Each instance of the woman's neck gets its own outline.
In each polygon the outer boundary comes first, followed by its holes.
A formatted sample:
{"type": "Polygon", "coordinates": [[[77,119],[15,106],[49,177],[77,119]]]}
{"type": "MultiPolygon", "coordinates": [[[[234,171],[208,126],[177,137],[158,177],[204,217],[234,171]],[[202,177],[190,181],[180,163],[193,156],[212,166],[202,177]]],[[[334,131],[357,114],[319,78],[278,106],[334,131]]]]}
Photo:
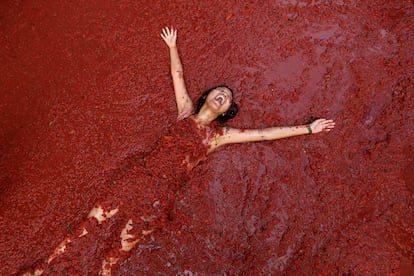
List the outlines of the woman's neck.
{"type": "Polygon", "coordinates": [[[193,119],[199,124],[205,126],[207,126],[217,118],[217,115],[209,110],[207,109],[208,110],[202,108],[198,113],[193,116],[193,119]]]}

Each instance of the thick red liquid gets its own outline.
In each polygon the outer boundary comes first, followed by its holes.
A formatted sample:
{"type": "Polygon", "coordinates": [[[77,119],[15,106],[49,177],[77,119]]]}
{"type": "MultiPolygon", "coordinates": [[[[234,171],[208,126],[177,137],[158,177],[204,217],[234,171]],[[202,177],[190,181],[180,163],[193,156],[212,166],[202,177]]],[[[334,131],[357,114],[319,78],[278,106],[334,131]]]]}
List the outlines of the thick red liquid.
{"type": "MultiPolygon", "coordinates": [[[[112,191],[107,175],[123,164],[122,160],[129,156],[149,152],[165,127],[175,121],[176,110],[169,68],[168,50],[159,35],[162,26],[178,27],[178,42],[188,89],[194,100],[207,88],[220,84],[230,85],[235,91],[235,99],[240,105],[240,114],[228,124],[234,127],[247,128],[307,123],[311,116],[331,118],[338,122],[332,133],[268,142],[227,146],[214,153],[193,171],[192,177],[177,191],[169,223],[136,247],[128,260],[114,270],[119,275],[198,273],[202,275],[274,275],[286,273],[290,275],[391,275],[408,274],[413,270],[414,227],[413,194],[414,190],[413,137],[414,10],[412,1],[295,1],[192,1],[79,1],[64,3],[60,1],[5,1],[0,2],[0,229],[1,275],[20,274],[45,260],[58,244],[84,220],[96,201],[112,191]]],[[[100,251],[94,251],[93,239],[77,250],[67,251],[48,273],[54,275],[98,273],[101,263],[100,251]]],[[[101,238],[112,230],[105,227],[97,230],[101,238]]],[[[135,206],[133,199],[123,207],[135,206]]],[[[136,186],[144,191],[149,187],[136,186]]]]}

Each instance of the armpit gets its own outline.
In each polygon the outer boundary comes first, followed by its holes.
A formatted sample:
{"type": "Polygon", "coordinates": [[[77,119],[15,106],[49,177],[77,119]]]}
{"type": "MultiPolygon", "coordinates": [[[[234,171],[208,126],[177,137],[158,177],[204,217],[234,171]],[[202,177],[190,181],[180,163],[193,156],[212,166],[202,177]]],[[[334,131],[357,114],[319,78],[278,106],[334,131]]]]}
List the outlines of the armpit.
{"type": "Polygon", "coordinates": [[[194,110],[192,107],[191,109],[185,110],[179,114],[178,113],[177,120],[183,120],[187,118],[193,114],[194,110]]]}

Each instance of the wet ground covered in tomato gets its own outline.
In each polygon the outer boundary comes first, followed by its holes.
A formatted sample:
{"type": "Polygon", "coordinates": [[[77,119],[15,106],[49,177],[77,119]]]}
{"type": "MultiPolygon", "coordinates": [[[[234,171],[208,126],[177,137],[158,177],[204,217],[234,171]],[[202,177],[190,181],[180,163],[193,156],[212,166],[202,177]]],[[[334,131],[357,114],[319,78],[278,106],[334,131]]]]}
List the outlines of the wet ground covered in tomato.
{"type": "MultiPolygon", "coordinates": [[[[413,130],[414,10],[412,1],[300,1],[218,1],[199,3],[187,1],[113,1],[109,2],[83,1],[77,3],[4,1],[0,4],[1,48],[0,78],[1,84],[0,162],[1,170],[0,216],[1,275],[8,275],[25,271],[48,256],[62,239],[83,221],[96,201],[108,192],[107,176],[128,156],[148,152],[167,125],[174,122],[176,113],[169,67],[168,51],[158,34],[162,27],[172,25],[179,29],[179,43],[188,89],[195,100],[205,88],[224,83],[234,88],[241,108],[240,115],[229,124],[241,128],[302,124],[313,118],[326,117],[336,120],[336,129],[330,133],[269,142],[228,146],[210,156],[209,160],[195,169],[191,178],[177,193],[172,219],[167,226],[133,251],[131,257],[117,271],[118,275],[191,273],[203,275],[226,274],[360,274],[364,275],[409,274],[414,268],[414,162],[413,130]]],[[[79,254],[70,252],[63,258],[72,267],[82,266],[83,272],[96,271],[96,262],[79,262],[79,254]]],[[[56,275],[69,273],[62,268],[56,275]]],[[[97,254],[92,247],[88,255],[97,254]]]]}

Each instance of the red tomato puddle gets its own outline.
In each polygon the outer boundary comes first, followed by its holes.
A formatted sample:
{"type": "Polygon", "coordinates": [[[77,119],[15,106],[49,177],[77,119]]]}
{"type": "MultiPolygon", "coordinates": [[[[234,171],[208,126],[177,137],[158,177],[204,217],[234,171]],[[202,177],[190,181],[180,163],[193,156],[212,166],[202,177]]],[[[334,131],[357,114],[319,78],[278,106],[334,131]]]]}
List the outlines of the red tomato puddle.
{"type": "MultiPolygon", "coordinates": [[[[1,87],[0,148],[1,184],[0,189],[1,275],[22,274],[41,266],[63,239],[78,231],[97,202],[112,205],[111,194],[122,195],[122,210],[139,221],[140,206],[155,198],[169,198],[169,212],[157,230],[145,236],[113,271],[114,275],[272,275],[276,274],[325,275],[410,275],[414,270],[414,158],[413,136],[414,9],[412,1],[338,1],[327,3],[320,1],[193,1],[128,1],[63,3],[58,1],[4,1],[0,4],[1,48],[0,79],[1,87]],[[178,43],[189,91],[194,100],[207,88],[225,83],[235,89],[235,99],[240,105],[240,114],[228,124],[234,127],[245,128],[300,124],[322,116],[338,122],[332,133],[268,142],[227,146],[211,155],[174,187],[151,185],[153,180],[138,172],[134,164],[143,162],[142,156],[149,156],[170,125],[175,124],[176,109],[169,69],[168,50],[159,36],[162,26],[178,27],[178,43]],[[114,182],[114,172],[120,172],[122,181],[114,182]]],[[[106,254],[118,246],[119,230],[127,221],[115,218],[112,224],[89,224],[89,235],[81,242],[73,243],[44,269],[44,275],[97,275],[106,254]]],[[[159,171],[174,171],[161,157],[150,166],[159,171]]]]}

